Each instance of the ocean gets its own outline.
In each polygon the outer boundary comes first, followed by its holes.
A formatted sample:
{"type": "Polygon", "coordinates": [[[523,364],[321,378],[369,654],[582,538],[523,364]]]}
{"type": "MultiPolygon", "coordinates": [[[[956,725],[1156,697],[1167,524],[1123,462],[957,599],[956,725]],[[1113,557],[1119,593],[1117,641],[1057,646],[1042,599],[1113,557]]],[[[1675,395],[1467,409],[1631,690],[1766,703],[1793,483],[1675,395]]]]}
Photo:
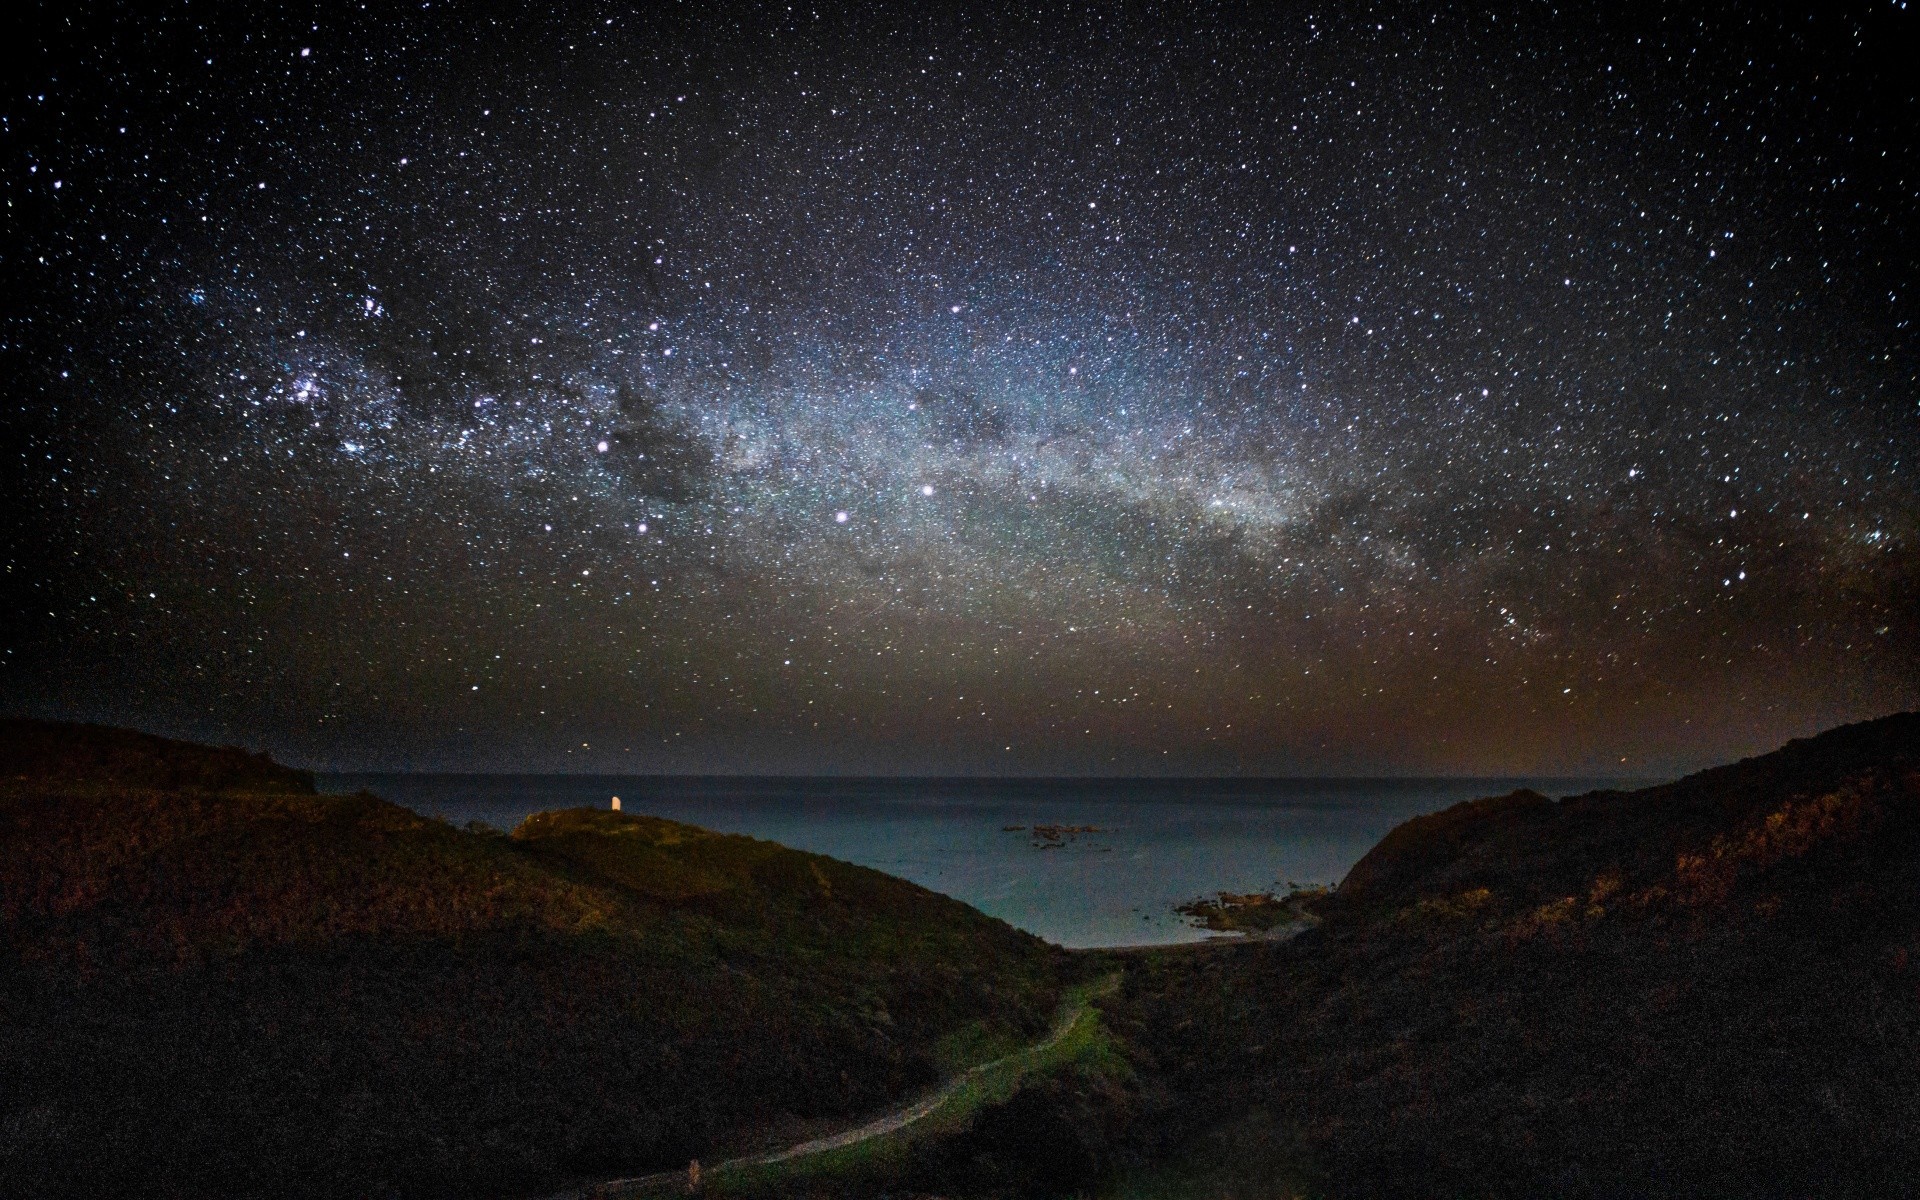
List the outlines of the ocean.
{"type": "Polygon", "coordinates": [[[339,774],[321,777],[324,791],[367,790],[413,810],[461,825],[477,820],[507,831],[533,812],[579,806],[606,808],[617,794],[624,810],[762,838],[888,872],[954,898],[1060,945],[1075,948],[1188,942],[1211,936],[1172,911],[1178,903],[1221,891],[1246,892],[1334,882],[1390,829],[1409,818],[1524,785],[1554,797],[1646,782],[1611,779],[971,779],[339,774]],[[1064,827],[1036,836],[1035,825],[1064,827]]]}

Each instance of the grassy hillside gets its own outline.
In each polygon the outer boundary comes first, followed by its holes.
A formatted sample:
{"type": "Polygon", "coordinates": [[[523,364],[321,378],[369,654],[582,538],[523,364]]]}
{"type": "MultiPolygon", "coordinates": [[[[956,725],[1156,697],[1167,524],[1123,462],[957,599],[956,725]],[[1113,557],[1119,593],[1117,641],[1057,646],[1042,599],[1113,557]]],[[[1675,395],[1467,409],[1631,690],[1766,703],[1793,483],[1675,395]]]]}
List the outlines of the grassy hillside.
{"type": "Polygon", "coordinates": [[[1110,1114],[1159,1144],[1160,1164],[1117,1173],[1112,1195],[1312,1194],[1370,1196],[1894,1195],[1920,1180],[1920,716],[1920,715],[1908,714],[1839,730],[1662,787],[1552,801],[1525,793],[1462,805],[1395,829],[1317,909],[1325,924],[1291,943],[1139,960],[1109,1018],[1158,1079],[1154,1111],[1110,1114]]]}
{"type": "Polygon", "coordinates": [[[0,1193],[16,1195],[515,1195],[586,1177],[678,1166],[837,1124],[929,1083],[973,1047],[1041,1036],[1065,981],[1061,954],[958,903],[879,873],[767,843],[643,817],[582,810],[538,815],[509,836],[456,830],[370,796],[315,796],[294,773],[243,755],[84,728],[62,749],[59,729],[39,725],[23,738],[0,733],[0,749],[29,746],[0,764],[0,975],[0,1193]]]}
{"type": "MultiPolygon", "coordinates": [[[[937,1073],[1040,1037],[1065,982],[1123,968],[1123,984],[1088,1016],[1089,1043],[956,1120],[760,1177],[713,1178],[714,1194],[1153,1197],[1388,1196],[1895,1195],[1920,1174],[1920,715],[1848,727],[1658,788],[1549,800],[1526,792],[1474,802],[1404,824],[1365,856],[1335,893],[1291,898],[1321,923],[1292,941],[1101,957],[1063,956],[950,900],[846,864],[655,819],[579,810],[534,817],[511,835],[460,832],[367,796],[128,786],[98,772],[135,756],[67,755],[58,782],[13,781],[0,790],[0,1080],[0,1194],[518,1194],[574,1179],[679,1167],[828,1131],[931,1082],[937,1073]]],[[[218,778],[184,762],[170,778],[218,778]]]]}
{"type": "MultiPolygon", "coordinates": [[[[1105,1197],[1109,1200],[1220,1200],[1224,1197],[1909,1195],[1920,1166],[1920,858],[1920,715],[1846,728],[1662,787],[1554,800],[1524,793],[1470,803],[1402,825],[1357,865],[1334,894],[1297,895],[1275,908],[1311,910],[1322,924],[1289,943],[1263,942],[1107,956],[1126,970],[1121,992],[1098,1003],[1106,1053],[1011,1094],[938,1143],[836,1174],[806,1196],[1105,1197]]],[[[1216,908],[1247,908],[1248,897],[1225,897],[1216,908]]]]}

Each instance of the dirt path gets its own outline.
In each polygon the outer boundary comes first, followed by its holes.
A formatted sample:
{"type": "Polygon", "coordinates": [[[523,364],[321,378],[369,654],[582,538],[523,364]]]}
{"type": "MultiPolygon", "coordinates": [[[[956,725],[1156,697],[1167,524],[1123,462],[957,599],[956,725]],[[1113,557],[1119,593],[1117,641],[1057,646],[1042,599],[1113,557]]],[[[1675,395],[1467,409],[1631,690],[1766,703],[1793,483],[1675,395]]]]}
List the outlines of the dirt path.
{"type": "MultiPolygon", "coordinates": [[[[847,1147],[898,1131],[932,1114],[971,1083],[986,1074],[1024,1058],[1038,1056],[1059,1043],[1086,1016],[1094,999],[1114,993],[1122,977],[1117,973],[1079,991],[1071,1003],[1065,1005],[1045,1038],[995,1060],[972,1067],[952,1078],[927,1095],[851,1129],[803,1142],[779,1151],[730,1159],[704,1170],[710,1174],[748,1167],[770,1165],[822,1152],[847,1147]]],[[[596,1183],[552,1196],[548,1200],[617,1200],[622,1197],[644,1195],[676,1187],[685,1190],[689,1174],[682,1170],[596,1183]]]]}
{"type": "Polygon", "coordinates": [[[973,1080],[1020,1058],[1039,1054],[1059,1043],[1086,1014],[1095,995],[1109,995],[1119,979],[1115,976],[1077,997],[1075,1003],[1063,1009],[1046,1038],[1000,1058],[969,1068],[920,1100],[854,1129],[835,1135],[811,1140],[770,1155],[736,1160],[725,1166],[771,1164],[821,1151],[849,1146],[905,1127],[929,1115],[973,1080]]]}

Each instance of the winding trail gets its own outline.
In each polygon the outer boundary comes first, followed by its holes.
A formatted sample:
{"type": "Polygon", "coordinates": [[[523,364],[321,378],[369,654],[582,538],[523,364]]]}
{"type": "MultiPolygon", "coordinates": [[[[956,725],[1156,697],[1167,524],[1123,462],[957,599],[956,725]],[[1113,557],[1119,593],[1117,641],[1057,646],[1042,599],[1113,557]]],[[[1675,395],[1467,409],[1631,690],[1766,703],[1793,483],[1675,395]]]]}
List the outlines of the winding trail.
{"type": "MultiPolygon", "coordinates": [[[[750,1167],[771,1165],[869,1141],[903,1129],[931,1115],[968,1086],[989,1073],[1044,1054],[1068,1036],[1091,1011],[1093,1000],[1114,994],[1123,978],[1117,971],[1093,984],[1074,989],[1045,1038],[1001,1057],[962,1071],[928,1094],[855,1127],[839,1133],[811,1139],[778,1151],[729,1159],[704,1170],[709,1175],[750,1167]]],[[[687,1190],[689,1172],[681,1170],[599,1182],[552,1195],[548,1200],[623,1200],[674,1189],[687,1190]]]]}

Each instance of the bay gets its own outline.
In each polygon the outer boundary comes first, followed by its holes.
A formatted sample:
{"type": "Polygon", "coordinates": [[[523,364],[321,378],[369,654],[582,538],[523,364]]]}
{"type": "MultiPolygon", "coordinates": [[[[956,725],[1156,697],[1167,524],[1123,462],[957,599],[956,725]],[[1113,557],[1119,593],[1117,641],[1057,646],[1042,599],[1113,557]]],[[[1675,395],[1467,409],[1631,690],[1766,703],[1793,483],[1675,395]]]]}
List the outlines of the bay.
{"type": "Polygon", "coordinates": [[[323,790],[345,792],[365,789],[421,813],[461,825],[474,820],[508,831],[533,812],[581,806],[605,808],[617,794],[624,810],[760,838],[884,871],[956,898],[1020,928],[1067,947],[1172,944],[1211,937],[1172,911],[1176,904],[1220,891],[1247,892],[1337,882],[1370,847],[1402,821],[1465,800],[1529,787],[1555,797],[1641,781],[1554,778],[1332,779],[1001,779],[701,777],[671,776],[343,774],[321,777],[323,790]],[[1091,831],[1034,835],[1034,826],[1091,827],[1091,831]]]}

